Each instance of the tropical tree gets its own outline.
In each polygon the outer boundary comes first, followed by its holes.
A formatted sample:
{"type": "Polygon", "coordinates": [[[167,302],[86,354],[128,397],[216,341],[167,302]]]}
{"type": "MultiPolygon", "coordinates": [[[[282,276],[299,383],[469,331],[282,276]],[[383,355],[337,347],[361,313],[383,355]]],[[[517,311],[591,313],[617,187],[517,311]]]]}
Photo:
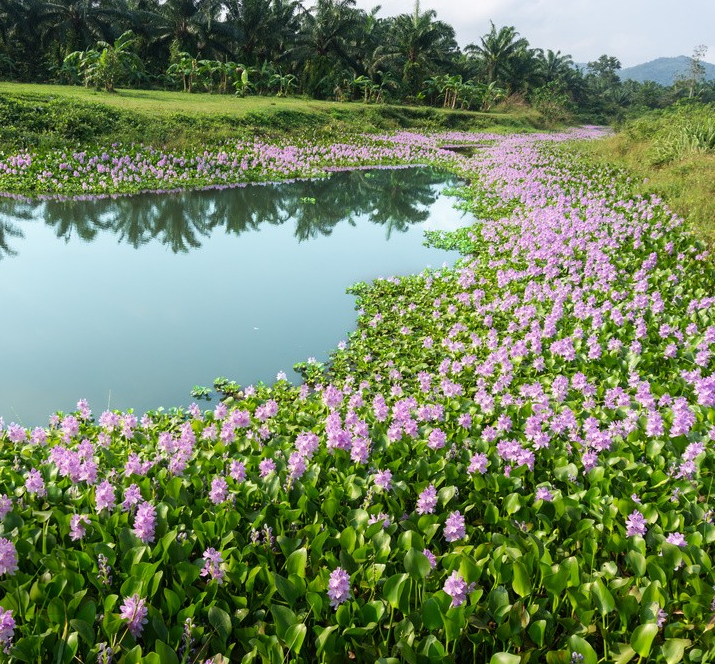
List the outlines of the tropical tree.
{"type": "Polygon", "coordinates": [[[506,26],[497,30],[492,21],[490,32],[480,38],[480,44],[468,44],[465,51],[478,60],[483,66],[487,83],[498,81],[504,82],[508,78],[509,68],[517,58],[522,57],[524,52],[528,50],[529,45],[527,40],[519,37],[519,34],[513,26],[506,26]]]}
{"type": "Polygon", "coordinates": [[[344,88],[344,79],[350,77],[350,70],[356,71],[359,67],[355,56],[354,47],[358,31],[361,24],[361,12],[355,8],[355,0],[318,0],[313,12],[303,12],[301,30],[296,47],[292,53],[292,57],[303,63],[303,75],[307,92],[315,97],[324,98],[334,95],[336,90],[344,88]]]}
{"type": "Polygon", "coordinates": [[[421,12],[419,0],[415,0],[414,11],[410,14],[402,14],[394,18],[390,27],[388,42],[380,50],[379,62],[390,64],[400,72],[404,89],[409,95],[416,96],[427,78],[437,73],[445,72],[455,60],[458,50],[453,28],[447,24],[436,19],[437,13],[433,10],[421,12]]]}
{"type": "Polygon", "coordinates": [[[265,61],[275,61],[279,59],[287,41],[293,41],[299,29],[298,13],[299,3],[295,1],[261,0],[224,0],[223,5],[226,25],[236,46],[236,53],[240,60],[254,67],[265,61]]]}
{"type": "Polygon", "coordinates": [[[541,49],[535,49],[536,70],[543,84],[557,82],[568,83],[571,79],[575,70],[575,65],[570,55],[562,55],[560,50],[555,52],[550,49],[544,51],[541,49]]]}
{"type": "Polygon", "coordinates": [[[136,40],[134,34],[128,30],[115,40],[113,44],[103,41],[99,41],[95,48],[71,53],[64,60],[65,65],[74,66],[79,74],[84,78],[85,86],[93,85],[108,92],[113,92],[117,83],[123,79],[130,79],[143,71],[143,64],[140,58],[133,50],[136,40]]]}

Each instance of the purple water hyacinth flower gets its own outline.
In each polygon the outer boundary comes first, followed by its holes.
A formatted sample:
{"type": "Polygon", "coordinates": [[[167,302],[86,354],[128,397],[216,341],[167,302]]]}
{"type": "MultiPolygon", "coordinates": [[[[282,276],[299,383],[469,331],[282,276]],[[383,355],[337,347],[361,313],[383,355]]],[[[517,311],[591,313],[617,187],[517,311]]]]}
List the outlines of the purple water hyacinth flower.
{"type": "Polygon", "coordinates": [[[445,540],[448,542],[452,542],[460,540],[466,536],[465,523],[464,517],[461,515],[460,511],[455,511],[450,514],[445,522],[444,531],[445,540]]]}
{"type": "Polygon", "coordinates": [[[430,569],[432,570],[436,567],[437,563],[437,561],[435,555],[428,549],[426,547],[423,551],[423,553],[427,558],[430,564],[430,569]]]}
{"type": "Polygon", "coordinates": [[[636,535],[643,536],[647,533],[646,521],[644,516],[638,511],[634,510],[629,516],[626,521],[626,533],[628,537],[636,535]]]}
{"type": "Polygon", "coordinates": [[[81,539],[87,534],[83,524],[88,524],[91,522],[86,514],[74,514],[70,520],[70,539],[74,541],[81,539]]]}
{"type": "Polygon", "coordinates": [[[375,475],[375,484],[382,489],[389,492],[392,487],[392,475],[391,470],[387,469],[383,471],[378,471],[375,475]]]}
{"type": "Polygon", "coordinates": [[[155,536],[156,518],[156,509],[152,503],[148,502],[143,502],[138,506],[134,522],[134,534],[142,540],[145,544],[153,541],[155,536]]]}
{"type": "Polygon", "coordinates": [[[461,606],[466,600],[466,596],[475,589],[476,584],[474,583],[468,585],[459,572],[455,570],[446,581],[443,588],[444,592],[452,597],[451,606],[453,608],[461,606]]]}
{"type": "Polygon", "coordinates": [[[104,480],[101,484],[96,487],[95,494],[96,511],[99,513],[105,508],[111,511],[114,507],[116,502],[116,498],[114,489],[108,480],[104,480]]]}
{"type": "Polygon", "coordinates": [[[262,479],[266,477],[275,471],[276,467],[275,462],[271,459],[266,458],[262,460],[259,464],[259,474],[262,479]]]}
{"type": "Polygon", "coordinates": [[[676,546],[683,548],[687,546],[687,542],[683,534],[679,532],[675,532],[668,535],[665,541],[676,546]]]}
{"type": "Polygon", "coordinates": [[[148,610],[145,599],[140,598],[138,593],[126,598],[120,608],[120,617],[127,622],[128,629],[131,635],[136,639],[140,636],[145,626],[148,622],[147,616],[148,610]]]}
{"type": "Polygon", "coordinates": [[[350,598],[350,577],[348,573],[339,566],[330,575],[327,593],[330,600],[330,606],[337,610],[338,606],[346,601],[350,598]]]}
{"type": "Polygon", "coordinates": [[[383,528],[388,528],[391,524],[390,516],[385,513],[380,513],[376,515],[371,515],[368,519],[368,525],[371,525],[375,523],[382,523],[383,528]]]}
{"type": "Polygon", "coordinates": [[[485,474],[487,470],[489,463],[488,457],[482,453],[476,453],[472,455],[472,456],[467,470],[469,474],[473,474],[478,471],[481,474],[485,474]]]}
{"type": "Polygon", "coordinates": [[[535,501],[539,501],[541,500],[545,502],[549,502],[553,501],[553,495],[550,490],[546,487],[538,487],[535,493],[535,501]]]}
{"type": "Polygon", "coordinates": [[[209,498],[214,505],[218,505],[227,500],[228,494],[228,485],[225,479],[219,476],[215,476],[212,480],[211,487],[209,494],[209,498]]]}
{"type": "Polygon", "coordinates": [[[27,441],[27,433],[26,429],[12,422],[7,429],[7,436],[9,441],[15,443],[21,443],[27,441]]]}
{"type": "Polygon", "coordinates": [[[317,435],[311,432],[303,432],[297,436],[295,443],[296,449],[307,459],[311,459],[319,447],[319,439],[317,435]]]}
{"type": "Polygon", "coordinates": [[[112,664],[112,659],[113,651],[111,647],[107,642],[101,642],[97,644],[98,649],[97,660],[97,664],[112,664]]]}
{"type": "Polygon", "coordinates": [[[244,482],[246,475],[246,471],[245,464],[239,461],[233,460],[230,466],[230,476],[237,482],[244,482]]]}
{"type": "Polygon", "coordinates": [[[429,435],[427,444],[431,449],[436,450],[443,448],[445,445],[446,438],[446,434],[442,430],[438,429],[434,429],[429,435]]]}
{"type": "Polygon", "coordinates": [[[0,576],[7,574],[11,576],[18,570],[18,561],[17,552],[13,543],[8,539],[0,537],[0,576]]]}
{"type": "Polygon", "coordinates": [[[300,479],[307,469],[307,465],[305,457],[300,452],[296,451],[291,454],[288,461],[288,467],[289,475],[292,480],[300,479]]]}
{"type": "Polygon", "coordinates": [[[80,419],[85,420],[85,421],[90,419],[92,414],[86,399],[80,399],[77,403],[76,407],[79,413],[80,419]]]}
{"type": "Polygon", "coordinates": [[[223,583],[224,572],[222,571],[220,566],[223,561],[222,554],[214,549],[215,548],[210,547],[205,550],[203,555],[204,563],[204,567],[199,574],[202,576],[210,576],[212,580],[216,580],[219,585],[223,583]]]}
{"type": "Polygon", "coordinates": [[[142,500],[141,492],[137,484],[132,484],[125,490],[124,499],[121,505],[122,511],[130,511],[135,506],[139,504],[142,500]]]}
{"type": "Polygon", "coordinates": [[[27,477],[25,483],[25,487],[29,494],[38,496],[39,497],[43,497],[47,495],[45,484],[41,474],[38,470],[32,468],[27,477]]]}
{"type": "Polygon", "coordinates": [[[424,489],[418,498],[416,509],[417,513],[421,515],[434,513],[437,503],[437,492],[434,486],[431,484],[426,488],[424,489]]]}
{"type": "Polygon", "coordinates": [[[13,509],[13,502],[7,495],[3,494],[0,498],[0,521],[4,520],[5,516],[13,509]]]}
{"type": "Polygon", "coordinates": [[[667,622],[668,614],[665,610],[661,608],[658,611],[656,623],[657,627],[660,628],[664,626],[667,622]]]}
{"type": "Polygon", "coordinates": [[[12,610],[6,610],[0,606],[0,644],[5,654],[9,654],[14,636],[14,631],[16,624],[14,619],[12,610]]]}

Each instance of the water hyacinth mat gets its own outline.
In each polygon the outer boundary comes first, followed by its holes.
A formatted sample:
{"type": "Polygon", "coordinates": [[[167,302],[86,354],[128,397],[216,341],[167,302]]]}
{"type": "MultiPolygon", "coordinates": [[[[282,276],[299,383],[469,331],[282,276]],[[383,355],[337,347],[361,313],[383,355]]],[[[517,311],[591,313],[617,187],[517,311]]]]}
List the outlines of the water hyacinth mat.
{"type": "MultiPolygon", "coordinates": [[[[461,204],[479,219],[473,228],[429,237],[433,244],[460,248],[465,258],[455,267],[356,286],[360,318],[346,345],[336,350],[326,371],[317,367],[302,386],[279,379],[272,385],[247,388],[209,410],[92,413],[84,401],[73,414],[55,414],[46,428],[3,427],[0,466],[0,636],[6,661],[101,662],[490,662],[494,663],[713,662],[713,479],[715,271],[706,251],[661,200],[635,197],[625,176],[585,162],[569,149],[569,141],[599,136],[597,128],[567,134],[495,137],[474,156],[442,155],[438,138],[410,135],[401,145],[418,145],[422,163],[435,154],[469,182],[461,204]]],[[[482,136],[464,134],[463,142],[483,143],[482,136]]]]}

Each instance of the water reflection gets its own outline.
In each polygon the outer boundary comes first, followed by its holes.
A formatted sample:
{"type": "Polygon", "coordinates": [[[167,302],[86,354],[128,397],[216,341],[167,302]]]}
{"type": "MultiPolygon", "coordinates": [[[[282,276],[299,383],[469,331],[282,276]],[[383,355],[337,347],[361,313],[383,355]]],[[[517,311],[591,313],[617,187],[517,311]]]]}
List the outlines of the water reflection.
{"type": "Polygon", "coordinates": [[[290,366],[311,356],[322,362],[355,325],[354,300],[344,294],[349,285],[382,275],[414,273],[457,257],[423,245],[423,228],[450,229],[464,225],[463,216],[441,192],[451,177],[425,169],[344,172],[324,180],[167,195],[150,195],[90,201],[26,203],[0,199],[0,256],[0,300],[13,321],[3,329],[4,356],[0,382],[0,417],[30,426],[45,424],[49,412],[73,409],[79,398],[87,398],[96,413],[106,408],[134,408],[139,412],[163,406],[188,405],[191,386],[209,383],[224,374],[244,385],[259,381],[272,382],[280,369],[290,373],[290,366]]]}
{"type": "Polygon", "coordinates": [[[201,246],[203,240],[217,230],[237,236],[266,224],[281,225],[291,219],[295,225],[294,236],[299,241],[329,235],[340,222],[354,223],[355,218],[363,217],[384,227],[388,239],[394,232],[404,232],[410,225],[427,221],[429,209],[439,195],[437,186],[450,179],[427,168],[411,169],[409,179],[398,170],[370,170],[335,173],[330,178],[292,183],[242,187],[229,191],[205,191],[163,195],[152,194],[101,200],[29,202],[6,200],[0,202],[0,258],[16,256],[24,237],[22,222],[39,219],[52,228],[56,237],[67,241],[77,238],[90,243],[101,233],[113,233],[119,243],[137,248],[156,240],[175,253],[186,253],[201,246]]]}

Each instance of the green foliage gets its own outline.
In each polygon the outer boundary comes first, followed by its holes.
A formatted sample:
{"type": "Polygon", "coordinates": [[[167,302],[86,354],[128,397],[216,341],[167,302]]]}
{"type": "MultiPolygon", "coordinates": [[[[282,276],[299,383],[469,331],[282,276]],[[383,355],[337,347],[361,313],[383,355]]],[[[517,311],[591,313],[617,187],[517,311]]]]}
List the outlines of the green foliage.
{"type": "Polygon", "coordinates": [[[710,241],[715,237],[715,120],[715,106],[682,101],[673,107],[644,114],[623,123],[614,137],[591,146],[587,149],[609,162],[614,162],[628,169],[637,183],[638,189],[647,195],[654,194],[664,197],[676,211],[687,218],[698,232],[710,241]]]}
{"type": "Polygon", "coordinates": [[[250,96],[244,99],[210,97],[210,104],[199,96],[176,93],[147,92],[137,95],[121,91],[113,95],[101,95],[79,88],[64,88],[57,86],[18,86],[6,84],[0,87],[0,149],[31,147],[42,150],[76,144],[87,146],[115,142],[118,135],[126,142],[184,147],[190,145],[203,148],[209,136],[214,145],[222,140],[256,136],[291,136],[330,139],[336,132],[349,133],[402,128],[438,128],[469,129],[486,128],[528,130],[539,126],[539,118],[533,114],[522,115],[486,114],[425,108],[392,106],[385,104],[366,107],[361,104],[308,102],[289,98],[262,99],[250,96]]]}

